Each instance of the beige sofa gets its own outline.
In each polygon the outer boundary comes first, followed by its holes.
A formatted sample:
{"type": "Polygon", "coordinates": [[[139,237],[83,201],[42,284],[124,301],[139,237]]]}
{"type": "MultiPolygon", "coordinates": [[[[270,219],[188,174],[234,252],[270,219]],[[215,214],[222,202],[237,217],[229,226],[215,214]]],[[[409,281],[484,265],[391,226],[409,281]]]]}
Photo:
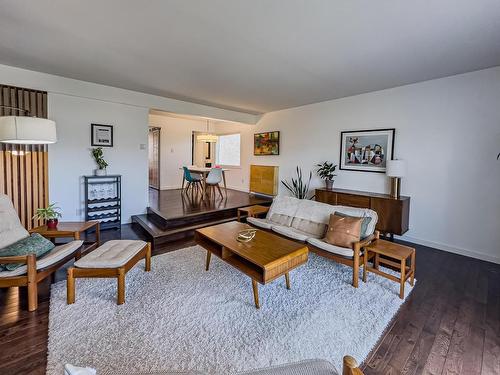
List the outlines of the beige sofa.
{"type": "Polygon", "coordinates": [[[375,229],[378,219],[377,213],[370,209],[359,208],[327,204],[310,200],[303,200],[286,196],[276,196],[265,218],[247,218],[248,223],[259,228],[271,231],[287,238],[306,243],[311,251],[339,262],[353,267],[353,286],[358,287],[359,270],[362,254],[362,248],[379,236],[375,229]],[[370,219],[360,241],[353,243],[351,249],[332,245],[323,240],[328,227],[330,215],[336,212],[346,215],[370,219]]]}

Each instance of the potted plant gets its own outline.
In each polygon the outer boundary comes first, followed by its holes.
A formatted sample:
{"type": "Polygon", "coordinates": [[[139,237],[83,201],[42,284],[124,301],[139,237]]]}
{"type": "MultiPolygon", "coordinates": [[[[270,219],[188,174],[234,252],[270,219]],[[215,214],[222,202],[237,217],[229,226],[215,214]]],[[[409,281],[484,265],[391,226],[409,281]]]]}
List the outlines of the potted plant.
{"type": "Polygon", "coordinates": [[[301,169],[297,165],[296,169],[297,179],[293,178],[291,179],[291,183],[285,180],[282,180],[281,183],[291,192],[293,196],[299,199],[306,199],[309,192],[309,187],[312,176],[312,172],[310,172],[309,177],[307,184],[303,182],[303,177],[301,169]]]}
{"type": "Polygon", "coordinates": [[[320,178],[321,178],[325,181],[327,190],[332,190],[333,188],[334,178],[336,175],[334,173],[337,167],[337,166],[332,163],[328,162],[325,162],[321,164],[317,164],[318,169],[317,172],[320,178]]]}
{"type": "Polygon", "coordinates": [[[98,167],[94,172],[96,176],[102,176],[106,175],[106,168],[109,164],[104,160],[102,147],[97,147],[92,149],[91,148],[91,153],[98,167]]]}
{"type": "Polygon", "coordinates": [[[58,219],[63,215],[59,212],[60,208],[55,206],[55,202],[44,208],[37,208],[35,216],[34,214],[33,219],[39,219],[45,221],[48,229],[56,229],[58,224],[58,219]]]}

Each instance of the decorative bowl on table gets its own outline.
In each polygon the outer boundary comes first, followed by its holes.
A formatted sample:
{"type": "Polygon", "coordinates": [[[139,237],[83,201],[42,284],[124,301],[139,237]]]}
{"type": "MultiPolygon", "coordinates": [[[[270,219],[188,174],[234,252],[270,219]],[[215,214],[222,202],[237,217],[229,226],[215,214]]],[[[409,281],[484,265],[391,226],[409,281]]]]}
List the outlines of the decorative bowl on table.
{"type": "Polygon", "coordinates": [[[256,229],[246,229],[248,230],[243,230],[238,232],[237,240],[240,242],[247,242],[251,241],[254,238],[257,231],[256,229]]]}

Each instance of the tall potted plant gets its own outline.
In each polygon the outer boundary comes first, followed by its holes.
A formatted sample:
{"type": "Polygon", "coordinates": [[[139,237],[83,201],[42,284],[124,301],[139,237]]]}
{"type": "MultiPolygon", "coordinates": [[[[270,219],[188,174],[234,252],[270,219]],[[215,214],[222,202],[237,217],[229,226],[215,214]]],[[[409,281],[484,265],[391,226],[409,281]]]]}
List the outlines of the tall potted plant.
{"type": "Polygon", "coordinates": [[[299,199],[306,199],[309,192],[309,187],[312,176],[312,172],[310,172],[308,180],[306,184],[303,180],[302,170],[297,166],[296,168],[297,178],[298,179],[292,178],[290,182],[283,180],[280,182],[291,192],[293,196],[299,199]]]}
{"type": "Polygon", "coordinates": [[[98,167],[94,172],[96,176],[102,176],[106,175],[106,168],[109,164],[104,160],[103,155],[103,151],[102,147],[97,147],[92,149],[91,150],[91,154],[95,161],[98,167]]]}
{"type": "Polygon", "coordinates": [[[336,177],[336,174],[334,174],[335,170],[336,170],[337,166],[332,163],[326,161],[325,163],[315,165],[319,168],[318,169],[317,172],[318,176],[324,180],[325,180],[326,185],[326,189],[331,190],[333,189],[334,177],[336,177]]]}
{"type": "Polygon", "coordinates": [[[60,212],[60,208],[55,206],[56,203],[53,203],[45,208],[37,208],[35,216],[34,214],[33,219],[38,219],[44,221],[48,229],[56,229],[58,224],[58,219],[62,216],[60,212]]]}

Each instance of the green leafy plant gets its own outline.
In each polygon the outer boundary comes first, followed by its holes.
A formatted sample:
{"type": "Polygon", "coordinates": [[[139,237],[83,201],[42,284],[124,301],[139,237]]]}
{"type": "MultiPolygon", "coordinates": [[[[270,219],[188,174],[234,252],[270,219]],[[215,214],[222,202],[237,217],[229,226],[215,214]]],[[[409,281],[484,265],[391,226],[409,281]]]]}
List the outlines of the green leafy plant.
{"type": "Polygon", "coordinates": [[[60,212],[60,207],[56,207],[56,202],[51,204],[45,208],[37,208],[36,213],[33,217],[33,219],[38,219],[48,221],[46,220],[51,220],[56,219],[62,216],[60,212]]]}
{"type": "Polygon", "coordinates": [[[336,176],[334,173],[337,167],[337,166],[332,163],[328,162],[324,162],[324,163],[315,165],[319,168],[318,169],[317,172],[318,176],[324,180],[333,181],[336,176]]]}
{"type": "Polygon", "coordinates": [[[292,194],[295,197],[301,199],[307,199],[307,194],[308,196],[309,190],[310,182],[312,178],[312,172],[309,173],[309,178],[306,185],[303,180],[303,176],[301,168],[296,167],[297,178],[292,178],[290,182],[283,180],[281,182],[292,194]]]}
{"type": "Polygon", "coordinates": [[[91,149],[91,153],[99,169],[106,169],[106,168],[108,165],[108,163],[104,160],[103,155],[103,151],[102,147],[98,147],[91,149]]]}

